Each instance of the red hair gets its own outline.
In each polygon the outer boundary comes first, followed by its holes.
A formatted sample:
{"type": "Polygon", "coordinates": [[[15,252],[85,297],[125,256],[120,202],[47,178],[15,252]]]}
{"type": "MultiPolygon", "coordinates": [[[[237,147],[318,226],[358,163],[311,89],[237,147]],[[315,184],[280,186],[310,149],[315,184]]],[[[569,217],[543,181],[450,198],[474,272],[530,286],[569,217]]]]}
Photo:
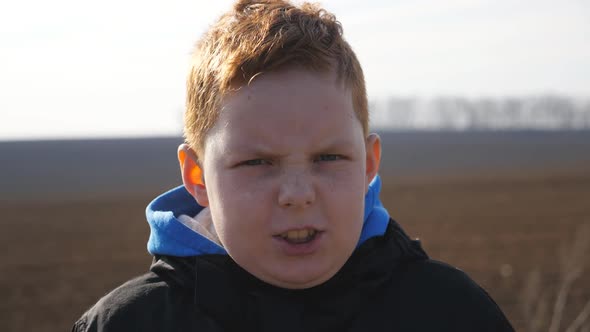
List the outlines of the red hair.
{"type": "Polygon", "coordinates": [[[221,99],[231,90],[246,84],[258,74],[298,66],[316,72],[336,72],[338,80],[351,90],[354,109],[366,136],[368,132],[368,109],[365,82],[361,66],[350,46],[343,38],[341,25],[332,14],[322,9],[318,5],[307,3],[297,6],[283,0],[267,0],[257,1],[239,0],[234,5],[233,9],[225,14],[208,30],[197,44],[193,54],[187,82],[187,92],[184,135],[187,142],[201,157],[206,133],[214,126],[220,111],[219,107],[221,99]]]}

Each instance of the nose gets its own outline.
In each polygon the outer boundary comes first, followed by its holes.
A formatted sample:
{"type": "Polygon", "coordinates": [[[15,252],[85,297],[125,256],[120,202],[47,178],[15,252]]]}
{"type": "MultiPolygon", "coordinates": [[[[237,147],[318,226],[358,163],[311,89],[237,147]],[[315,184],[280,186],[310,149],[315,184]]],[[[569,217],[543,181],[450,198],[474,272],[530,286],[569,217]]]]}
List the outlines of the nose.
{"type": "Polygon", "coordinates": [[[315,200],[315,192],[311,178],[305,171],[292,174],[286,174],[283,178],[279,189],[278,200],[279,205],[286,207],[306,207],[311,205],[315,200]]]}

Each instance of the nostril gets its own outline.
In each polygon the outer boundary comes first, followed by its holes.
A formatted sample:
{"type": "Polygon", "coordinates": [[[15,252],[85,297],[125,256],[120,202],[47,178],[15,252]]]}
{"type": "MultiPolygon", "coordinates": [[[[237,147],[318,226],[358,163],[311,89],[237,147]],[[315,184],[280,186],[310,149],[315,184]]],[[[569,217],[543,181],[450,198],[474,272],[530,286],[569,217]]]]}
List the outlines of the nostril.
{"type": "Polygon", "coordinates": [[[309,178],[302,178],[302,174],[286,179],[279,187],[278,198],[279,205],[286,207],[306,207],[312,205],[315,199],[315,191],[312,183],[311,183],[309,178]]]}

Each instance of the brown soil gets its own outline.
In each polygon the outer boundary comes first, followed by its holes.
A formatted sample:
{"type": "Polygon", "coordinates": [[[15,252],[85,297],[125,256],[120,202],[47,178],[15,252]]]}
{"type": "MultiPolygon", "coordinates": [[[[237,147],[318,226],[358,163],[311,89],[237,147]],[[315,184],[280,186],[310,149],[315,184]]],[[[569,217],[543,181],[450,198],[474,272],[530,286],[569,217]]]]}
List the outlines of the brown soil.
{"type": "MultiPolygon", "coordinates": [[[[558,248],[572,238],[579,226],[590,221],[590,170],[547,173],[513,172],[434,178],[402,178],[384,177],[383,203],[412,237],[419,237],[432,257],[452,264],[464,270],[490,293],[519,330],[524,326],[522,311],[522,290],[530,272],[537,267],[542,272],[543,290],[551,294],[559,278],[558,248]]],[[[0,203],[1,225],[0,250],[3,254],[0,270],[0,331],[67,331],[79,316],[101,296],[124,281],[147,270],[152,259],[145,250],[149,231],[144,215],[145,206],[152,196],[105,200],[57,202],[0,203]]],[[[590,271],[586,271],[582,279],[576,283],[567,306],[565,325],[590,297],[590,271]]]]}

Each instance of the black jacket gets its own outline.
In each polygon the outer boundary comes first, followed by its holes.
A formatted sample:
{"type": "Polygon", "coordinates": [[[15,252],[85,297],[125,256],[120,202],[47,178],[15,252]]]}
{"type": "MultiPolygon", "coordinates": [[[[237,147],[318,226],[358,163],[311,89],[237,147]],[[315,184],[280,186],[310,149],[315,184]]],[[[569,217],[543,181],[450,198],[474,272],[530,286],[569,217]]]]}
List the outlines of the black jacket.
{"type": "Polygon", "coordinates": [[[486,331],[502,332],[514,330],[499,308],[486,292],[461,271],[446,264],[430,260],[416,241],[412,241],[392,219],[385,234],[372,238],[363,243],[335,276],[324,284],[306,290],[290,290],[274,287],[255,278],[242,269],[226,255],[207,255],[188,257],[156,256],[149,273],[129,281],[104,297],[75,323],[72,331],[296,331],[486,331]]]}

